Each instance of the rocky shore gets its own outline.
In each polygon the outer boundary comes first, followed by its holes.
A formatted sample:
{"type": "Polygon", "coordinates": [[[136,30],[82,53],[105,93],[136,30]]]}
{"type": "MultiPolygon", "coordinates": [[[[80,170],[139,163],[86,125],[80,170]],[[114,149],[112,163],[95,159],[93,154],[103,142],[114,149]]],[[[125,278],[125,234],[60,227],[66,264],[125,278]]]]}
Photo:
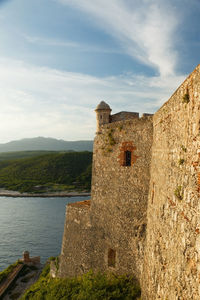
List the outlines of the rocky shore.
{"type": "Polygon", "coordinates": [[[35,193],[21,193],[17,191],[6,190],[4,189],[0,189],[0,197],[4,196],[5,197],[83,197],[92,195],[88,192],[84,192],[70,191],[72,192],[66,191],[53,192],[35,193]]]}

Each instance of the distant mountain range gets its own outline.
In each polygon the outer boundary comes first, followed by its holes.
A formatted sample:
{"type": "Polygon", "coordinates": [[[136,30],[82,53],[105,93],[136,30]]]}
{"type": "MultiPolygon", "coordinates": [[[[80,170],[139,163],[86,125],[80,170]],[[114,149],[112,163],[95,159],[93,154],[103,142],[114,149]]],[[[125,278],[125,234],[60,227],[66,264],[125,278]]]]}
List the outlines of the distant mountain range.
{"type": "Polygon", "coordinates": [[[27,138],[19,140],[8,142],[9,143],[0,144],[0,152],[25,151],[37,151],[41,150],[48,151],[67,151],[71,150],[76,151],[92,151],[93,149],[93,142],[92,140],[72,141],[68,141],[60,140],[52,138],[37,137],[35,138],[27,138]]]}

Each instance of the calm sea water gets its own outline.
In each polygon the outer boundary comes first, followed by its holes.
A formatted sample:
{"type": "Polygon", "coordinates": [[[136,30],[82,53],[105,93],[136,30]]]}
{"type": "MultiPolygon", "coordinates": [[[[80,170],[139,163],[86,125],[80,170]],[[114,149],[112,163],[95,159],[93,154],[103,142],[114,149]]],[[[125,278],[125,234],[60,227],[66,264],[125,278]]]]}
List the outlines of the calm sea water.
{"type": "Polygon", "coordinates": [[[41,256],[41,261],[44,262],[49,256],[56,256],[60,254],[61,250],[62,237],[64,228],[65,214],[65,208],[67,203],[81,201],[89,198],[90,197],[56,198],[20,198],[0,197],[0,271],[1,271],[22,256],[23,250],[27,250],[30,252],[30,256],[41,256]]]}

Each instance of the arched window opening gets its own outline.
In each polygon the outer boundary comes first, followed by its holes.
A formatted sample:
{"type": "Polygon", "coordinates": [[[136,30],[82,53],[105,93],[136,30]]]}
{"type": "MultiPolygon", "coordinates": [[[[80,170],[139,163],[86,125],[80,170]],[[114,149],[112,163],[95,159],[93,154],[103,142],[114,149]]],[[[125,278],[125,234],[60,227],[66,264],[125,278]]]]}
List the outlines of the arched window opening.
{"type": "Polygon", "coordinates": [[[112,249],[109,249],[108,252],[108,267],[115,267],[116,263],[116,251],[112,249]]]}

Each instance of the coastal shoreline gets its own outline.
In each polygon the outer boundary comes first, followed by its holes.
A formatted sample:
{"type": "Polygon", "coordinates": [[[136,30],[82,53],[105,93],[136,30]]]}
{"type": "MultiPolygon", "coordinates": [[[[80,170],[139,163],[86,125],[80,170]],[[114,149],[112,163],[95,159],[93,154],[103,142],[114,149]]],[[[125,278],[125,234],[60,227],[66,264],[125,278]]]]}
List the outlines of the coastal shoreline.
{"type": "Polygon", "coordinates": [[[21,193],[17,191],[12,191],[8,190],[0,189],[0,197],[21,197],[38,197],[42,198],[53,197],[84,197],[91,196],[91,193],[85,192],[75,192],[77,191],[71,192],[64,191],[60,192],[46,193],[21,193]]]}

